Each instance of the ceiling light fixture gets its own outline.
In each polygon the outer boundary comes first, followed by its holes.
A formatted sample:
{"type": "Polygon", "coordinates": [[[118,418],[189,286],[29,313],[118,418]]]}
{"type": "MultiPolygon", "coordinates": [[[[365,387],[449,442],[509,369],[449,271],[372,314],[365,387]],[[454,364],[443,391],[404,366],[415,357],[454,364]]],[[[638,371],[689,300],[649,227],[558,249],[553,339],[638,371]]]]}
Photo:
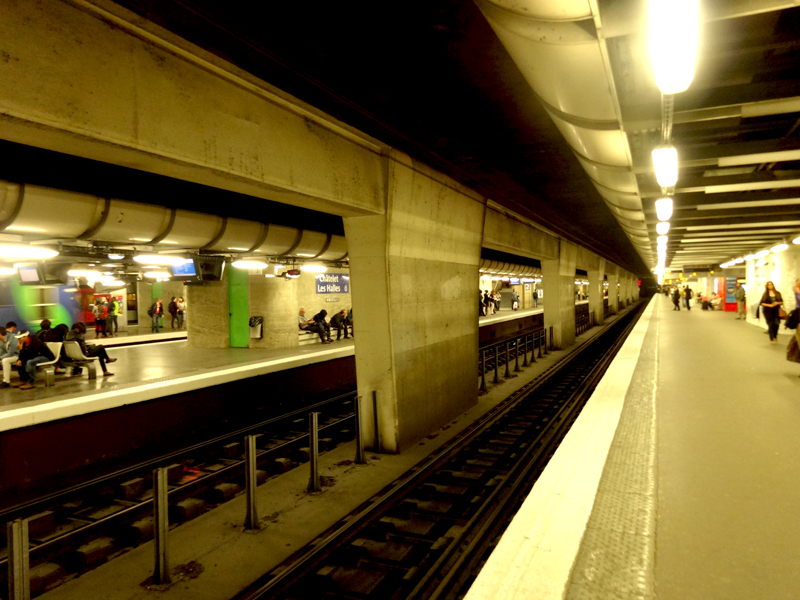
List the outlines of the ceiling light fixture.
{"type": "Polygon", "coordinates": [[[656,226],[656,230],[659,235],[666,235],[669,231],[670,227],[670,223],[665,221],[663,222],[659,222],[656,226]]]}
{"type": "Polygon", "coordinates": [[[736,264],[740,264],[744,262],[744,258],[739,257],[739,258],[734,259],[733,263],[736,264]]]}
{"type": "Polygon", "coordinates": [[[800,236],[792,240],[792,243],[796,245],[800,245],[800,236]]]}
{"type": "Polygon", "coordinates": [[[763,251],[756,252],[755,255],[758,258],[762,258],[770,254],[770,251],[768,250],[761,250],[763,251]]]}
{"type": "Polygon", "coordinates": [[[301,271],[313,273],[323,273],[327,271],[327,267],[323,265],[319,264],[305,264],[300,267],[301,271]]]}
{"type": "Polygon", "coordinates": [[[147,278],[154,279],[168,279],[172,276],[169,272],[165,271],[148,271],[142,275],[147,278]]]}
{"type": "Polygon", "coordinates": [[[133,257],[133,260],[138,263],[145,263],[147,264],[164,266],[169,265],[179,265],[184,263],[186,259],[184,257],[173,255],[166,255],[152,254],[150,255],[137,255],[133,257]]]}
{"type": "Polygon", "coordinates": [[[697,52],[699,25],[699,0],[648,0],[649,41],[651,58],[657,85],[663,94],[675,94],[685,91],[689,86],[693,78],[697,52]]]}
{"type": "Polygon", "coordinates": [[[673,199],[670,197],[666,197],[655,201],[655,207],[658,219],[661,221],[669,221],[673,213],[673,199]]]}
{"type": "Polygon", "coordinates": [[[663,188],[668,188],[672,187],[676,184],[678,177],[678,161],[677,152],[675,148],[671,146],[660,146],[652,150],[652,158],[656,174],[656,178],[659,185],[663,188]]]}
{"type": "Polygon", "coordinates": [[[262,261],[254,260],[238,260],[231,263],[233,267],[244,269],[263,269],[269,267],[268,263],[262,261]]]}
{"type": "Polygon", "coordinates": [[[664,235],[661,235],[657,237],[657,246],[666,246],[668,242],[668,236],[664,235]]]}
{"type": "Polygon", "coordinates": [[[771,252],[779,252],[787,250],[789,246],[785,243],[781,243],[771,248],[771,252]]]}
{"type": "Polygon", "coordinates": [[[107,254],[108,258],[114,260],[120,260],[125,258],[125,255],[123,254],[107,254]]]}
{"type": "Polygon", "coordinates": [[[3,275],[12,275],[17,273],[17,272],[14,268],[8,267],[0,267],[0,276],[3,275]]]}
{"type": "Polygon", "coordinates": [[[5,259],[48,259],[57,256],[59,252],[45,247],[7,244],[0,244],[0,258],[5,259]]]}

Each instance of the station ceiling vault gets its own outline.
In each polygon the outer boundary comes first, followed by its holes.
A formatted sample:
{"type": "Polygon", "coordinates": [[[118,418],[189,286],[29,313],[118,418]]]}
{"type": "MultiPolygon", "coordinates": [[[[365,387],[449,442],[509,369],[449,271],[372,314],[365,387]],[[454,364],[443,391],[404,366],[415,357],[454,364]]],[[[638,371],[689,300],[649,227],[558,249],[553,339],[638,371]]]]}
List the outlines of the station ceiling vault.
{"type": "MultiPolygon", "coordinates": [[[[661,196],[649,155],[661,138],[661,96],[652,75],[647,48],[645,0],[494,0],[477,4],[461,0],[421,1],[402,3],[221,3],[211,0],[118,0],[118,3],[345,122],[424,161],[477,191],[636,273],[643,274],[655,265],[656,241],[654,201],[661,196]],[[528,84],[532,76],[520,72],[518,56],[510,57],[508,40],[499,40],[489,9],[514,19],[522,36],[568,28],[599,49],[605,72],[581,73],[588,95],[593,86],[607,86],[613,101],[613,118],[588,119],[561,109],[528,84]],[[621,131],[628,164],[613,166],[626,181],[626,208],[612,213],[606,181],[597,173],[608,165],[592,159],[581,143],[564,140],[560,118],[571,127],[621,131]]],[[[701,0],[700,44],[694,79],[688,90],[676,96],[672,139],[679,152],[679,171],[666,263],[672,269],[708,267],[800,236],[800,9],[790,0],[701,0]]],[[[576,72],[565,70],[554,77],[575,78],[576,72]]]]}

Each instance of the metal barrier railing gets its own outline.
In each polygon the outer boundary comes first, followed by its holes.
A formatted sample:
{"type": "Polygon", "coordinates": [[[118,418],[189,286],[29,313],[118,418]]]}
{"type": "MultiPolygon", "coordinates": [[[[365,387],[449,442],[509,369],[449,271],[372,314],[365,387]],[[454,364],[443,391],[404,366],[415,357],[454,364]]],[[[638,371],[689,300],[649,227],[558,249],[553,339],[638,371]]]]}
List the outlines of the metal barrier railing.
{"type": "MultiPolygon", "coordinates": [[[[539,359],[548,353],[547,332],[544,328],[532,332],[528,332],[513,338],[485,346],[479,350],[479,389],[483,392],[487,392],[487,373],[495,371],[491,383],[496,384],[500,382],[499,368],[504,365],[504,379],[516,376],[511,374],[511,361],[514,363],[513,372],[521,372],[520,359],[522,359],[522,368],[536,362],[537,354],[539,359]]],[[[552,326],[550,332],[550,351],[552,351],[552,326]]]]}

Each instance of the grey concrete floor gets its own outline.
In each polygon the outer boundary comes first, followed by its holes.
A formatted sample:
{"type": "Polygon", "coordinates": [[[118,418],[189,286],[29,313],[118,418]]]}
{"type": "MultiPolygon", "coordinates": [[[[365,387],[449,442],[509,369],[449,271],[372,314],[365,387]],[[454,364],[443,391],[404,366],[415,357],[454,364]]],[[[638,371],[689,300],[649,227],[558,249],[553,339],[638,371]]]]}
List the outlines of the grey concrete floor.
{"type": "MultiPolygon", "coordinates": [[[[56,375],[54,387],[45,387],[43,373],[38,377],[36,390],[22,390],[15,388],[0,389],[0,411],[27,405],[35,405],[78,394],[83,395],[124,386],[130,386],[168,377],[183,376],[197,372],[315,352],[323,348],[332,348],[344,345],[353,346],[353,340],[342,340],[328,346],[310,345],[299,348],[272,350],[237,348],[214,349],[189,347],[186,341],[165,342],[134,346],[108,348],[108,356],[119,359],[107,367],[114,375],[110,377],[103,377],[98,366],[98,378],[93,381],[88,380],[86,368],[80,376],[56,375]]],[[[102,340],[87,339],[87,343],[103,344],[102,340]]],[[[14,373],[12,381],[17,379],[14,373]]]]}
{"type": "Polygon", "coordinates": [[[800,599],[800,365],[785,360],[789,334],[781,333],[778,343],[772,346],[761,328],[736,320],[734,313],[693,310],[673,311],[669,299],[658,296],[657,473],[658,498],[656,540],[656,597],[660,600],[800,599]]]}

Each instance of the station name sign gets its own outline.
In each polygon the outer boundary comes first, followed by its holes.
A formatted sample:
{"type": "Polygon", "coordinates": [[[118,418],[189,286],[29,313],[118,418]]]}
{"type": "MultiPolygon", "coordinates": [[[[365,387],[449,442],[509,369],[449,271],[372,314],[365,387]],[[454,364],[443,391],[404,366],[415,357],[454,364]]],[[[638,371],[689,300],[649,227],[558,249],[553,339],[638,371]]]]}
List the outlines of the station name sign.
{"type": "Polygon", "coordinates": [[[328,294],[349,293],[349,275],[342,273],[322,273],[315,276],[316,294],[328,294]]]}

